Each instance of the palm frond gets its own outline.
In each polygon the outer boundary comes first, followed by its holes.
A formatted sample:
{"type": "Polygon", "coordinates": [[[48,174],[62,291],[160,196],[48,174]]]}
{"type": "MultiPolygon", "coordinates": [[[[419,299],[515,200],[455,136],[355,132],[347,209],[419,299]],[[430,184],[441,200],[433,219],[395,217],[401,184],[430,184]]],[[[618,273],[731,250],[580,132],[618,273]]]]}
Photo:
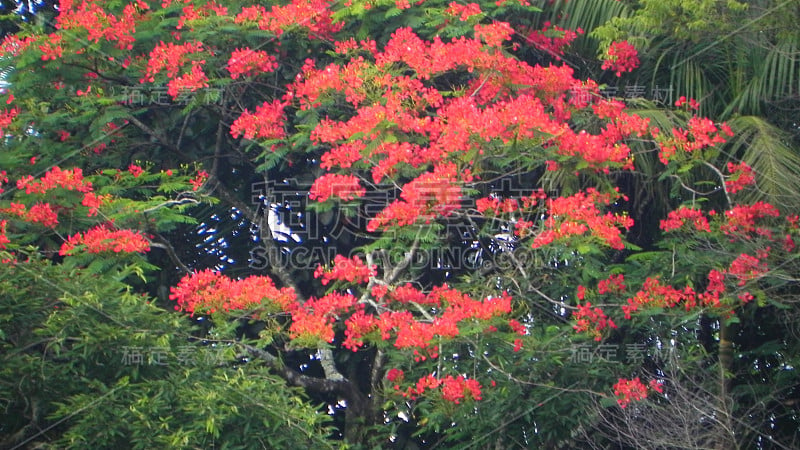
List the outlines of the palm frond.
{"type": "Polygon", "coordinates": [[[555,0],[538,19],[538,26],[542,26],[546,20],[565,29],[575,30],[581,28],[587,32],[572,44],[572,50],[579,54],[586,54],[590,55],[598,51],[598,44],[600,40],[590,32],[615,18],[626,17],[633,13],[625,3],[614,0],[585,0],[579,1],[555,0]]]}
{"type": "Polygon", "coordinates": [[[761,114],[764,103],[781,99],[786,97],[800,94],[800,47],[800,33],[792,36],[788,36],[780,42],[773,46],[757,46],[752,48],[752,54],[746,66],[753,70],[751,77],[737,90],[722,115],[723,119],[736,113],[745,114],[761,114]]]}
{"type": "Polygon", "coordinates": [[[726,148],[729,157],[743,160],[753,168],[757,178],[757,189],[746,190],[738,194],[740,201],[751,202],[760,200],[767,201],[786,211],[800,211],[800,150],[793,146],[789,135],[759,116],[741,116],[728,121],[735,134],[726,148]]]}

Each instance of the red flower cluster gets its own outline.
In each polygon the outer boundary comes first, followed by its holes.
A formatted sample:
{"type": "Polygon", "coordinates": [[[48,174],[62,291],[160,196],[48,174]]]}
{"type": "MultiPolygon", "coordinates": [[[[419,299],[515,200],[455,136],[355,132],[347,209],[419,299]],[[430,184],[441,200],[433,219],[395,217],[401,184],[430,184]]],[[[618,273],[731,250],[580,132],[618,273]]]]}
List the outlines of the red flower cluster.
{"type": "Polygon", "coordinates": [[[480,40],[486,43],[490,47],[502,47],[503,42],[511,39],[515,31],[507,22],[496,21],[487,25],[478,24],[474,25],[474,35],[476,40],[480,40]]]}
{"type": "Polygon", "coordinates": [[[191,67],[189,71],[177,76],[186,63],[190,61],[186,56],[204,51],[203,44],[199,42],[188,42],[177,45],[173,43],[165,44],[161,41],[150,53],[146,75],[139,82],[155,82],[155,76],[165,69],[169,80],[167,84],[169,95],[176,99],[183,91],[194,91],[200,88],[208,86],[208,79],[200,66],[206,62],[203,60],[191,60],[191,67]]]}
{"type": "MultiPolygon", "coordinates": [[[[338,315],[348,311],[357,304],[357,299],[352,295],[333,292],[318,299],[311,298],[300,307],[292,311],[292,323],[290,327],[290,338],[299,339],[305,342],[309,341],[320,340],[330,343],[334,340],[335,335],[332,324],[336,321],[338,315]]],[[[357,345],[358,337],[352,337],[353,345],[357,345]]]]}
{"type": "Polygon", "coordinates": [[[504,199],[501,201],[498,197],[492,196],[493,197],[481,198],[476,201],[476,209],[483,214],[490,210],[491,210],[494,216],[501,212],[504,213],[511,213],[519,209],[519,202],[515,199],[504,199]]]}
{"type": "Polygon", "coordinates": [[[660,139],[660,148],[659,159],[664,164],[668,164],[670,160],[678,151],[686,152],[690,153],[707,147],[726,142],[728,137],[733,136],[733,132],[727,124],[722,124],[719,128],[709,119],[694,116],[688,121],[688,130],[677,128],[673,128],[671,137],[660,139]]]}
{"type": "Polygon", "coordinates": [[[346,201],[363,196],[367,191],[361,186],[358,178],[352,175],[326,174],[314,181],[309,193],[309,198],[323,203],[333,196],[346,201]]]}
{"type": "Polygon", "coordinates": [[[206,61],[192,61],[190,71],[184,73],[178,77],[168,81],[167,86],[167,93],[175,99],[180,95],[187,92],[193,92],[202,88],[208,87],[208,79],[201,66],[206,61]]]}
{"type": "Polygon", "coordinates": [[[11,57],[17,57],[29,46],[37,40],[33,37],[25,37],[21,38],[17,35],[13,34],[7,34],[0,45],[0,57],[6,56],[11,57]]]}
{"type": "Polygon", "coordinates": [[[558,60],[564,55],[564,48],[570,45],[579,35],[585,32],[580,28],[574,31],[562,28],[547,21],[541,30],[534,30],[526,36],[526,40],[538,48],[546,52],[558,60]]]}
{"type": "MultiPolygon", "coordinates": [[[[422,395],[427,391],[435,389],[442,388],[442,396],[444,400],[458,404],[464,399],[482,400],[481,385],[476,379],[467,379],[461,375],[454,377],[449,375],[442,379],[438,379],[432,375],[428,375],[419,379],[414,386],[408,387],[406,391],[402,393],[402,396],[413,400],[422,395]]],[[[389,371],[393,378],[389,379],[389,373],[386,378],[391,381],[402,381],[403,375],[402,371],[393,368],[396,372],[389,371]]],[[[400,389],[399,385],[395,385],[396,390],[400,389]]]]}
{"type": "Polygon", "coordinates": [[[467,397],[477,400],[481,400],[481,385],[476,379],[466,379],[461,375],[455,378],[449,375],[442,380],[442,394],[444,399],[459,405],[461,400],[467,397]]]}
{"type": "MultiPolygon", "coordinates": [[[[641,382],[640,377],[629,380],[620,378],[617,383],[613,386],[614,390],[614,394],[618,397],[617,401],[621,408],[627,407],[631,402],[644,400],[648,394],[648,388],[645,384],[641,382]]],[[[656,380],[652,380],[648,383],[652,389],[660,393],[663,389],[660,383],[656,380]]]]}
{"type": "Polygon", "coordinates": [[[577,133],[570,130],[563,133],[556,140],[559,154],[579,157],[588,163],[588,167],[609,173],[608,166],[615,166],[627,170],[633,170],[633,160],[629,147],[619,142],[622,137],[620,128],[614,128],[614,135],[611,140],[605,135],[593,135],[583,130],[577,133]]]}
{"type": "Polygon", "coordinates": [[[597,307],[593,309],[589,301],[583,305],[578,305],[578,310],[573,312],[573,318],[577,321],[573,327],[578,333],[582,332],[586,332],[594,336],[594,340],[600,341],[602,337],[601,331],[606,328],[617,328],[615,323],[605,315],[601,308],[597,307]]]}
{"type": "Polygon", "coordinates": [[[711,270],[708,275],[708,284],[706,288],[706,291],[698,296],[703,302],[705,306],[719,307],[721,297],[725,293],[724,277],[725,271],[711,270]]]}
{"type": "Polygon", "coordinates": [[[10,243],[10,241],[7,236],[7,220],[3,219],[4,220],[0,220],[0,249],[5,249],[6,247],[5,243],[6,244],[10,243]]]}
{"type": "Polygon", "coordinates": [[[266,139],[281,139],[285,137],[284,122],[285,118],[284,111],[286,104],[277,100],[273,100],[270,104],[266,102],[261,105],[257,106],[255,113],[250,113],[246,108],[241,116],[234,121],[230,129],[230,134],[235,138],[243,135],[247,139],[261,138],[266,139]]]}
{"type": "Polygon", "coordinates": [[[334,259],[333,265],[330,270],[326,270],[322,265],[318,266],[314,273],[315,278],[322,278],[321,282],[324,286],[334,280],[347,281],[353,283],[365,283],[369,281],[369,278],[375,274],[375,265],[369,267],[356,255],[349,259],[341,255],[336,255],[334,259]]]}
{"type": "MultiPolygon", "coordinates": [[[[463,64],[475,64],[476,60],[480,60],[479,55],[484,54],[481,42],[477,39],[468,39],[464,38],[454,39],[449,43],[444,43],[436,37],[433,42],[426,42],[419,38],[412,28],[399,28],[393,33],[383,52],[376,55],[376,64],[380,67],[397,62],[403,62],[416,72],[420,78],[427,79],[435,74],[449,71],[463,64]]],[[[480,33],[494,44],[500,43],[514,31],[507,24],[501,28],[496,26],[488,29],[476,29],[476,33],[480,33]]]]}
{"type": "Polygon", "coordinates": [[[87,217],[96,216],[98,212],[100,207],[104,204],[108,203],[111,199],[111,194],[97,195],[92,192],[86,192],[81,204],[89,208],[89,212],[87,213],[87,217]]]}
{"type": "Polygon", "coordinates": [[[732,262],[727,272],[730,275],[739,280],[737,284],[740,286],[744,286],[748,281],[762,277],[768,270],[767,264],[757,257],[742,253],[732,262]]]}
{"type": "Polygon", "coordinates": [[[46,41],[38,46],[43,53],[41,59],[44,61],[60,59],[63,55],[63,50],[62,43],[63,39],[61,35],[53,33],[49,35],[46,41]]]}
{"type": "Polygon", "coordinates": [[[379,318],[373,315],[365,313],[363,307],[357,307],[356,312],[351,315],[345,322],[345,339],[343,343],[344,347],[350,349],[355,352],[364,345],[364,338],[379,329],[379,318]]]}
{"type": "Polygon", "coordinates": [[[510,319],[508,323],[509,327],[517,334],[522,336],[527,334],[527,330],[525,326],[520,323],[520,322],[514,319],[510,319]]]}
{"type": "Polygon", "coordinates": [[[430,304],[436,306],[440,305],[440,297],[428,295],[414,287],[409,283],[395,288],[389,293],[388,297],[390,300],[405,304],[414,303],[420,305],[430,304]]]}
{"type": "Polygon", "coordinates": [[[724,215],[726,222],[719,227],[726,234],[747,234],[751,233],[764,234],[768,234],[769,230],[762,228],[756,226],[756,222],[761,219],[768,217],[779,217],[780,213],[775,207],[768,203],[760,201],[750,205],[739,205],[735,206],[730,210],[726,211],[724,215]]]}
{"type": "Polygon", "coordinates": [[[392,368],[387,372],[386,377],[389,381],[394,382],[401,382],[404,378],[404,373],[401,369],[392,368]]]}
{"type": "Polygon", "coordinates": [[[232,54],[228,62],[227,68],[231,75],[232,80],[243,76],[257,75],[266,72],[273,72],[278,66],[275,57],[263,51],[255,50],[248,48],[236,49],[232,54]]]}
{"type": "Polygon", "coordinates": [[[209,174],[204,170],[199,171],[194,179],[190,180],[190,182],[193,186],[193,191],[199,190],[202,185],[208,180],[209,174]]]}
{"type": "Polygon", "coordinates": [[[331,3],[324,0],[293,0],[288,4],[282,6],[278,5],[272,6],[269,12],[263,7],[259,5],[246,7],[234,19],[234,23],[255,23],[259,29],[269,31],[279,36],[289,27],[299,27],[307,30],[310,38],[329,39],[331,35],[342,28],[343,22],[333,24],[331,3]]]}
{"type": "Polygon", "coordinates": [[[645,282],[641,290],[636,293],[633,297],[627,300],[628,305],[621,306],[626,319],[630,319],[632,313],[638,311],[639,306],[645,306],[667,308],[671,308],[683,302],[687,311],[696,306],[697,302],[697,296],[695,292],[691,287],[687,286],[683,290],[679,290],[671,286],[661,284],[659,277],[648,277],[645,282]]]}
{"type": "Polygon", "coordinates": [[[625,292],[626,286],[624,283],[624,274],[618,274],[616,275],[611,275],[606,279],[598,282],[598,293],[602,295],[608,293],[619,294],[625,292]]]}
{"type": "Polygon", "coordinates": [[[596,204],[611,204],[611,195],[598,193],[594,188],[590,188],[585,192],[580,192],[569,197],[562,197],[548,200],[549,215],[545,221],[546,230],[542,232],[534,239],[533,247],[538,248],[565,237],[575,235],[582,235],[588,231],[593,235],[611,247],[617,249],[624,248],[619,227],[627,229],[633,225],[633,220],[625,215],[610,213],[602,214],[596,204]]]}
{"type": "Polygon", "coordinates": [[[123,252],[128,253],[145,252],[150,250],[150,242],[138,231],[126,230],[113,230],[104,225],[101,225],[88,230],[84,233],[78,233],[69,237],[67,241],[62,244],[59,254],[63,256],[66,255],[72,255],[77,246],[84,246],[87,253],[94,253],[113,252],[118,253],[123,252]]]}
{"type": "Polygon", "coordinates": [[[667,219],[660,221],[660,227],[663,231],[668,232],[682,228],[687,220],[691,221],[697,231],[701,231],[710,232],[710,225],[702,210],[682,206],[678,209],[670,212],[667,219]]]}
{"type": "Polygon", "coordinates": [[[689,107],[689,108],[694,110],[698,110],[700,106],[699,102],[698,102],[693,98],[688,99],[687,103],[687,99],[685,96],[681,96],[675,103],[676,108],[677,107],[681,107],[687,104],[688,103],[689,107]]]}
{"type": "Polygon", "coordinates": [[[49,203],[36,203],[28,209],[25,205],[12,202],[9,208],[0,209],[0,212],[2,212],[19,217],[23,220],[32,223],[39,223],[44,226],[50,228],[54,228],[58,223],[58,214],[49,203]]]}
{"type": "Polygon", "coordinates": [[[24,190],[28,194],[34,193],[43,194],[52,189],[57,188],[63,188],[85,193],[92,190],[92,186],[91,182],[84,180],[81,168],[75,168],[71,170],[62,170],[58,166],[54,166],[42,177],[38,180],[34,180],[33,176],[27,176],[20,178],[17,182],[17,189],[24,190]]]}
{"type": "Polygon", "coordinates": [[[161,42],[154,47],[150,54],[145,77],[139,82],[155,82],[155,75],[159,74],[162,70],[166,69],[168,78],[174,78],[180,69],[187,61],[187,55],[204,51],[203,44],[199,42],[188,42],[177,45],[173,43],[165,44],[161,42]]]}
{"type": "Polygon", "coordinates": [[[6,134],[6,131],[10,126],[13,120],[20,112],[19,108],[15,107],[10,110],[4,109],[0,114],[0,133],[6,134]]]}
{"type": "Polygon", "coordinates": [[[274,311],[291,311],[297,308],[295,292],[290,288],[282,288],[278,289],[270,278],[261,276],[251,276],[242,280],[233,280],[219,273],[207,269],[183,277],[177,286],[171,288],[170,299],[177,302],[175,309],[192,313],[212,313],[217,311],[242,310],[265,306],[274,311]]]}
{"type": "Polygon", "coordinates": [[[130,50],[134,41],[133,35],[135,31],[136,21],[143,17],[142,11],[149,10],[149,5],[143,1],[137,0],[135,5],[131,4],[126,5],[120,18],[107,12],[99,5],[93,1],[84,1],[78,6],[74,4],[72,0],[62,0],[59,4],[59,14],[56,18],[56,28],[63,30],[73,30],[84,31],[88,33],[87,40],[97,43],[102,38],[111,42],[117,41],[117,48],[130,50]]]}
{"type": "Polygon", "coordinates": [[[466,21],[470,18],[482,14],[482,11],[479,5],[475,3],[463,4],[455,2],[451,2],[448,6],[444,13],[453,17],[458,17],[460,21],[466,21]]]}
{"type": "MultiPolygon", "coordinates": [[[[329,90],[341,91],[346,87],[341,78],[342,67],[336,64],[332,64],[323,69],[316,69],[314,60],[307,58],[295,82],[288,87],[287,98],[296,99],[299,101],[301,109],[307,109],[319,105],[318,101],[319,97],[329,90]]],[[[318,142],[318,138],[314,138],[312,133],[312,139],[318,142]]],[[[338,136],[330,141],[334,143],[338,136]]],[[[359,81],[356,87],[364,81],[359,81]]]]}
{"type": "Polygon", "coordinates": [[[454,163],[437,164],[432,172],[424,173],[405,185],[401,194],[402,200],[396,200],[379,213],[367,225],[367,231],[374,231],[380,228],[386,229],[393,224],[399,226],[414,224],[420,218],[429,221],[437,216],[447,216],[460,207],[463,199],[460,184],[459,177],[465,181],[471,181],[472,177],[468,169],[459,171],[454,163]]]}
{"type": "Polygon", "coordinates": [[[755,184],[755,179],[752,168],[747,164],[743,162],[736,164],[728,162],[727,169],[732,176],[725,181],[726,190],[730,193],[735,193],[743,189],[747,186],[755,184]]]}
{"type": "Polygon", "coordinates": [[[428,375],[419,379],[414,387],[409,387],[406,392],[402,394],[405,397],[410,398],[413,400],[420,396],[424,394],[426,390],[437,389],[441,385],[442,381],[436,378],[432,375],[428,375]]]}
{"type": "Polygon", "coordinates": [[[617,76],[621,76],[623,72],[630,72],[639,66],[640,62],[638,58],[638,54],[634,46],[625,41],[613,42],[608,49],[606,58],[602,68],[604,70],[611,70],[615,71],[617,76]]]}
{"type": "MultiPolygon", "coordinates": [[[[429,355],[434,356],[436,351],[431,347],[437,336],[446,337],[456,337],[459,333],[458,324],[463,321],[474,320],[487,320],[511,312],[511,298],[506,295],[498,297],[489,297],[481,301],[474,300],[467,295],[446,286],[435,287],[428,295],[420,292],[408,284],[397,288],[388,294],[390,299],[404,304],[412,302],[432,307],[442,311],[441,316],[435,318],[431,321],[417,321],[408,310],[398,312],[392,311],[384,312],[377,319],[357,311],[346,323],[346,334],[348,341],[348,347],[354,350],[363,345],[362,338],[369,333],[380,331],[381,340],[389,340],[393,333],[396,337],[394,345],[397,349],[412,348],[427,350],[429,355]]],[[[423,360],[427,357],[418,354],[416,359],[423,360]]]]}
{"type": "Polygon", "coordinates": [[[227,8],[214,2],[210,2],[204,5],[201,5],[199,8],[190,3],[185,1],[184,3],[189,3],[182,8],[182,14],[177,25],[177,29],[183,29],[186,24],[189,23],[189,28],[192,29],[191,22],[209,17],[213,11],[218,16],[227,16],[228,12],[227,8]]]}
{"type": "Polygon", "coordinates": [[[128,168],[128,172],[135,178],[138,178],[145,171],[139,166],[134,164],[130,164],[128,168]]]}

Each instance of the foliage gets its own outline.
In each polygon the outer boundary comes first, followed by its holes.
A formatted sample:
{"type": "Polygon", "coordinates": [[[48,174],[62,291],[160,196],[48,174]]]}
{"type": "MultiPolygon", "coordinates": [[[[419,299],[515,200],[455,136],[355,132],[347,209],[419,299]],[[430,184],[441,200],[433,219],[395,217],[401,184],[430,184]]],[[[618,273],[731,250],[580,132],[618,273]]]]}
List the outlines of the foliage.
{"type": "Polygon", "coordinates": [[[3,403],[3,447],[94,448],[214,447],[249,448],[254,441],[268,447],[308,445],[327,448],[325,422],[312,405],[301,403],[302,395],[278,378],[256,367],[236,363],[236,356],[230,349],[208,343],[195,343],[189,322],[147,301],[147,295],[134,294],[123,280],[133,268],[120,265],[100,275],[91,268],[70,270],[33,256],[25,261],[7,261],[1,265],[3,310],[0,326],[2,334],[2,380],[0,393],[3,403]]]}

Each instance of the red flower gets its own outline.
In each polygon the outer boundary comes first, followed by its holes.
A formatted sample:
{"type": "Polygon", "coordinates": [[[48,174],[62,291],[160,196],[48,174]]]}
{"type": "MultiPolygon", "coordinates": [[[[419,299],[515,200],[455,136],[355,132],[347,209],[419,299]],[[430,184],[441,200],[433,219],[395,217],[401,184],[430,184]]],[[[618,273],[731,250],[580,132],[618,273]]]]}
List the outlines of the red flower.
{"type": "Polygon", "coordinates": [[[58,223],[58,216],[49,203],[38,203],[30,207],[23,220],[34,223],[41,223],[43,226],[51,228],[55,227],[58,223]]]}
{"type": "Polygon", "coordinates": [[[699,209],[690,208],[683,206],[678,209],[670,212],[667,219],[660,222],[660,227],[663,231],[668,232],[681,228],[684,224],[686,220],[691,220],[696,230],[701,231],[710,232],[710,225],[703,212],[699,209]]]}
{"type": "Polygon", "coordinates": [[[527,330],[524,325],[523,325],[518,321],[514,319],[510,319],[508,323],[509,325],[515,333],[519,335],[523,335],[527,334],[527,330]]]}
{"type": "Polygon", "coordinates": [[[510,40],[515,31],[507,22],[501,22],[497,21],[493,23],[485,25],[477,24],[474,27],[475,38],[484,41],[489,47],[501,47],[504,41],[510,40]]]}
{"type": "Polygon", "coordinates": [[[63,244],[59,252],[60,255],[71,255],[76,247],[80,245],[85,246],[85,251],[89,253],[100,253],[112,251],[116,253],[122,252],[127,253],[145,252],[150,250],[150,243],[139,231],[125,230],[113,230],[104,225],[102,225],[86,231],[85,233],[78,233],[68,238],[67,242],[63,244]]]}
{"type": "Polygon", "coordinates": [[[134,164],[130,164],[128,168],[129,173],[131,173],[134,177],[135,178],[139,177],[144,171],[140,166],[134,164]]]}
{"type": "Polygon", "coordinates": [[[585,331],[594,336],[596,341],[601,341],[601,331],[606,328],[617,328],[616,324],[606,316],[604,312],[599,307],[591,308],[591,302],[582,305],[578,304],[578,311],[573,312],[573,317],[577,321],[573,328],[579,333],[585,331]]]}
{"type": "Polygon", "coordinates": [[[310,37],[321,39],[327,39],[335,32],[341,29],[343,22],[333,24],[331,6],[329,2],[322,0],[292,0],[289,4],[281,6],[277,5],[271,7],[270,11],[259,5],[242,8],[242,12],[235,17],[234,22],[241,23],[254,22],[259,29],[269,31],[277,35],[281,35],[286,27],[295,27],[307,30],[310,37]]]}
{"type": "Polygon", "coordinates": [[[602,194],[590,187],[586,192],[580,192],[569,197],[561,197],[548,200],[549,217],[545,221],[545,229],[534,239],[533,247],[538,248],[548,244],[558,239],[576,235],[584,235],[587,231],[614,249],[623,249],[624,245],[619,227],[627,229],[633,225],[633,220],[623,214],[607,213],[603,215],[596,205],[601,204],[610,205],[612,194],[602,194]]]}
{"type": "Polygon", "coordinates": [[[758,258],[742,253],[732,262],[728,271],[728,274],[738,279],[738,286],[744,286],[748,281],[759,278],[765,274],[768,270],[767,265],[758,258]]]}
{"type": "Polygon", "coordinates": [[[180,68],[185,62],[185,56],[203,51],[203,44],[199,42],[188,42],[177,45],[173,43],[165,44],[161,42],[151,51],[146,72],[146,77],[144,81],[154,82],[154,76],[166,68],[169,79],[176,76],[180,68]]]}
{"type": "Polygon", "coordinates": [[[334,259],[334,263],[330,270],[326,270],[322,265],[318,266],[314,273],[315,278],[322,278],[321,283],[326,286],[331,281],[336,280],[347,281],[353,283],[365,283],[369,280],[370,276],[374,275],[375,266],[369,267],[356,255],[349,259],[341,255],[336,255],[334,259]]]}
{"type": "Polygon", "coordinates": [[[364,344],[363,337],[368,334],[378,330],[378,318],[370,314],[365,313],[363,308],[358,308],[356,312],[345,321],[345,340],[343,346],[350,349],[355,352],[364,344]]]}
{"type": "Polygon", "coordinates": [[[256,108],[256,113],[251,113],[246,109],[240,117],[235,120],[231,126],[230,133],[234,138],[244,135],[245,139],[253,139],[257,137],[265,139],[281,139],[285,137],[284,122],[285,117],[283,111],[286,104],[277,100],[273,100],[270,104],[266,102],[256,108]]]}
{"type": "Polygon", "coordinates": [[[61,45],[63,39],[61,35],[53,33],[55,34],[50,34],[47,41],[39,46],[40,50],[43,52],[41,59],[44,61],[51,60],[55,60],[63,56],[63,49],[61,45]]]}
{"type": "Polygon", "coordinates": [[[6,245],[4,244],[11,243],[6,234],[7,232],[7,222],[4,218],[3,220],[0,220],[0,249],[5,249],[6,245]]]}
{"type": "Polygon", "coordinates": [[[639,401],[644,400],[647,396],[647,386],[642,383],[638,377],[630,380],[620,378],[617,383],[613,386],[614,390],[614,394],[618,397],[617,401],[621,408],[625,408],[633,401],[639,401]]]}
{"type": "Polygon", "coordinates": [[[327,201],[329,198],[334,197],[347,201],[358,197],[362,197],[367,191],[361,186],[358,178],[352,175],[326,174],[316,180],[311,187],[308,198],[321,202],[327,201]]]}
{"type": "Polygon", "coordinates": [[[462,4],[455,2],[451,2],[444,13],[454,17],[458,17],[460,21],[467,21],[471,17],[479,15],[482,13],[480,6],[476,3],[462,4]]]}
{"type": "Polygon", "coordinates": [[[468,397],[477,400],[481,400],[481,385],[477,380],[471,379],[466,379],[462,376],[454,377],[448,375],[441,381],[443,398],[454,403],[459,404],[461,400],[468,397]]]}
{"type": "Polygon", "coordinates": [[[648,277],[643,285],[642,289],[635,294],[634,297],[628,299],[628,305],[622,306],[623,311],[626,319],[630,319],[632,313],[637,311],[639,306],[645,306],[667,308],[671,308],[683,303],[685,308],[688,310],[696,306],[698,297],[695,292],[691,287],[686,287],[682,290],[666,285],[661,284],[659,277],[648,277]]]}
{"type": "Polygon", "coordinates": [[[84,194],[84,197],[81,203],[84,206],[89,207],[89,212],[87,213],[87,217],[96,216],[100,208],[103,204],[108,202],[111,198],[110,194],[101,195],[97,195],[92,192],[88,192],[84,194]]]}
{"type": "Polygon", "coordinates": [[[553,26],[548,20],[542,29],[533,31],[526,37],[527,41],[531,43],[538,48],[546,52],[558,60],[564,55],[564,48],[569,45],[576,39],[579,34],[583,34],[583,30],[579,28],[575,31],[562,28],[558,26],[553,26]]]}
{"type": "MultiPolygon", "coordinates": [[[[698,110],[700,105],[699,104],[694,98],[692,98],[688,100],[689,107],[692,109],[697,110],[698,110]]],[[[681,107],[687,103],[687,99],[685,96],[681,96],[675,103],[676,108],[677,107],[681,107]]]]}
{"type": "Polygon", "coordinates": [[[612,69],[618,77],[624,72],[630,72],[639,66],[640,62],[638,58],[638,54],[634,46],[626,41],[620,42],[613,42],[610,46],[607,52],[607,56],[602,68],[604,70],[612,69]]]}
{"type": "Polygon", "coordinates": [[[190,180],[190,182],[193,186],[193,190],[196,191],[202,186],[209,177],[209,174],[204,170],[200,170],[194,179],[190,180]]]}
{"type": "Polygon", "coordinates": [[[0,56],[4,56],[17,57],[31,44],[37,40],[33,37],[29,37],[21,38],[13,34],[7,34],[0,45],[0,56]]]}
{"type": "Polygon", "coordinates": [[[386,377],[389,381],[394,382],[400,382],[403,380],[404,376],[404,372],[400,369],[392,368],[387,372],[386,377]]]}
{"type": "Polygon", "coordinates": [[[20,112],[19,107],[15,107],[10,110],[3,110],[0,114],[0,133],[4,133],[8,129],[11,124],[13,120],[20,112]]]}
{"type": "Polygon", "coordinates": [[[624,292],[626,290],[626,286],[624,283],[624,274],[617,274],[615,275],[611,275],[605,280],[601,280],[598,284],[598,294],[614,293],[616,294],[624,292]]]}
{"type": "Polygon", "coordinates": [[[231,79],[236,79],[241,76],[256,75],[260,73],[274,71],[278,66],[275,57],[263,51],[253,50],[247,48],[242,49],[237,49],[231,54],[227,68],[231,75],[231,79]]]}
{"type": "Polygon", "coordinates": [[[780,213],[777,208],[770,204],[762,201],[759,201],[751,205],[738,205],[725,212],[726,223],[719,227],[726,234],[744,234],[757,232],[756,221],[768,217],[779,217],[780,213]]]}
{"type": "Polygon", "coordinates": [[[210,270],[206,270],[188,275],[183,277],[176,287],[172,287],[169,298],[177,302],[175,309],[185,311],[193,314],[197,312],[204,313],[219,310],[242,310],[257,307],[266,304],[279,311],[295,311],[298,307],[294,291],[290,288],[277,288],[270,278],[261,276],[251,276],[242,280],[233,280],[210,270]]]}
{"type": "Polygon", "coordinates": [[[734,164],[729,162],[727,166],[728,171],[732,176],[724,182],[729,193],[735,193],[743,189],[747,186],[755,184],[755,178],[751,167],[745,163],[734,164]]]}

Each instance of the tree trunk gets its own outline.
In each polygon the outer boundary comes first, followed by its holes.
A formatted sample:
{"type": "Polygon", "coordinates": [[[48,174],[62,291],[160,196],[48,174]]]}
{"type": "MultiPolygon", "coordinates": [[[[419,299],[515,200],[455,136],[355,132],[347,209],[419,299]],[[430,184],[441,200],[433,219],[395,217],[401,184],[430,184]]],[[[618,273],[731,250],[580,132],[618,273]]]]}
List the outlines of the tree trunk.
{"type": "Polygon", "coordinates": [[[731,340],[731,326],[724,320],[720,320],[719,345],[718,351],[719,381],[719,402],[718,411],[719,415],[717,429],[718,440],[717,448],[720,450],[737,449],[731,412],[732,407],[732,403],[729,392],[730,388],[730,383],[729,376],[732,372],[733,360],[733,346],[731,340]]]}

